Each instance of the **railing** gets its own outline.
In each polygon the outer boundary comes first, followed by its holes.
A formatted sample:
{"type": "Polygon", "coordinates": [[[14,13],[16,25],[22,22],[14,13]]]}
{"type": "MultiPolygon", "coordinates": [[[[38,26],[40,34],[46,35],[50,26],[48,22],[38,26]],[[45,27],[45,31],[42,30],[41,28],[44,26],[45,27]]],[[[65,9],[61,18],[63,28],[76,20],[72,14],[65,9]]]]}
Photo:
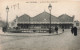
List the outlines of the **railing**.
{"type": "MultiPolygon", "coordinates": [[[[8,29],[8,32],[30,32],[34,33],[35,32],[40,33],[44,32],[43,33],[49,32],[49,29],[8,29]]],[[[54,31],[53,29],[52,32],[54,31]]]]}

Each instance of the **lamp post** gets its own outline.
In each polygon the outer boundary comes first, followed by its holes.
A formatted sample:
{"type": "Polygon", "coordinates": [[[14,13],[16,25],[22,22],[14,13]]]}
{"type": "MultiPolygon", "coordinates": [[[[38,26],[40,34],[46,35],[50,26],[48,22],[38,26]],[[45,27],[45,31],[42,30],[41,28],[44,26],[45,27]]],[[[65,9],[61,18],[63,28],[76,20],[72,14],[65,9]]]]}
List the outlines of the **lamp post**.
{"type": "Polygon", "coordinates": [[[8,29],[8,17],[9,7],[7,5],[6,10],[7,14],[6,23],[6,29],[8,29]]]}
{"type": "Polygon", "coordinates": [[[50,19],[49,29],[49,33],[51,33],[51,14],[52,6],[53,5],[49,4],[48,8],[50,12],[50,16],[49,21],[50,19]]]}

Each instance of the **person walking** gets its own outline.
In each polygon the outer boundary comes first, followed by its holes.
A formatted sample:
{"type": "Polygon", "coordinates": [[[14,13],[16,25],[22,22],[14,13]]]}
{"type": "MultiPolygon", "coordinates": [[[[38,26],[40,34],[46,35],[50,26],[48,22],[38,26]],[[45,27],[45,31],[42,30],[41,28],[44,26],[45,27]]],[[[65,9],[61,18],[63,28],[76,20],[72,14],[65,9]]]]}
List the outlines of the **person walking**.
{"type": "Polygon", "coordinates": [[[77,37],[77,27],[74,27],[73,29],[74,33],[73,31],[75,37],[76,35],[77,37]]]}
{"type": "Polygon", "coordinates": [[[58,35],[58,27],[56,25],[55,30],[58,35]]]}
{"type": "Polygon", "coordinates": [[[62,33],[64,33],[64,27],[62,27],[62,33]]]}
{"type": "Polygon", "coordinates": [[[64,33],[64,27],[62,30],[62,33],[64,33]]]}
{"type": "Polygon", "coordinates": [[[72,25],[71,32],[73,35],[74,31],[73,26],[72,25]]]}
{"type": "Polygon", "coordinates": [[[2,26],[2,31],[5,33],[7,30],[6,26],[4,26],[3,28],[2,26]]]}

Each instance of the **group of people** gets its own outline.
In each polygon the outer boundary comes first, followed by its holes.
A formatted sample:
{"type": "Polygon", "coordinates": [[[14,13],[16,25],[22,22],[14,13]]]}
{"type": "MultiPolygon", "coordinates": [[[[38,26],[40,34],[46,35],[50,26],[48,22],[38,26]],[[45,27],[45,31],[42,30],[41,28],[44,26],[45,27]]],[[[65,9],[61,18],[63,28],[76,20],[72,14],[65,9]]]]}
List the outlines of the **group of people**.
{"type": "MultiPolygon", "coordinates": [[[[58,35],[58,28],[59,27],[55,26],[55,31],[58,35]]],[[[62,33],[64,33],[64,27],[62,27],[62,33]]]]}
{"type": "MultiPolygon", "coordinates": [[[[77,36],[77,27],[73,27],[72,25],[71,32],[73,34],[75,35],[73,36],[77,36]]],[[[59,27],[55,26],[55,31],[58,35],[58,28],[59,27]]],[[[64,33],[64,27],[62,27],[62,33],[64,33]]]]}
{"type": "Polygon", "coordinates": [[[71,32],[73,34],[75,35],[73,36],[77,36],[77,27],[73,27],[72,25],[71,32]]]}

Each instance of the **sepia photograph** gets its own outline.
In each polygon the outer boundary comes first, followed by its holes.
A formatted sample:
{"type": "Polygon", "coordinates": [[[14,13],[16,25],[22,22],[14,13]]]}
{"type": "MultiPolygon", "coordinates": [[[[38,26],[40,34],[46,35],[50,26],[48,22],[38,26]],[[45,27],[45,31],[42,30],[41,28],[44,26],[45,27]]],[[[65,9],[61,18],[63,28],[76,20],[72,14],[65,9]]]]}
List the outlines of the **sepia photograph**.
{"type": "Polygon", "coordinates": [[[0,0],[0,50],[80,50],[80,0],[0,0]]]}

